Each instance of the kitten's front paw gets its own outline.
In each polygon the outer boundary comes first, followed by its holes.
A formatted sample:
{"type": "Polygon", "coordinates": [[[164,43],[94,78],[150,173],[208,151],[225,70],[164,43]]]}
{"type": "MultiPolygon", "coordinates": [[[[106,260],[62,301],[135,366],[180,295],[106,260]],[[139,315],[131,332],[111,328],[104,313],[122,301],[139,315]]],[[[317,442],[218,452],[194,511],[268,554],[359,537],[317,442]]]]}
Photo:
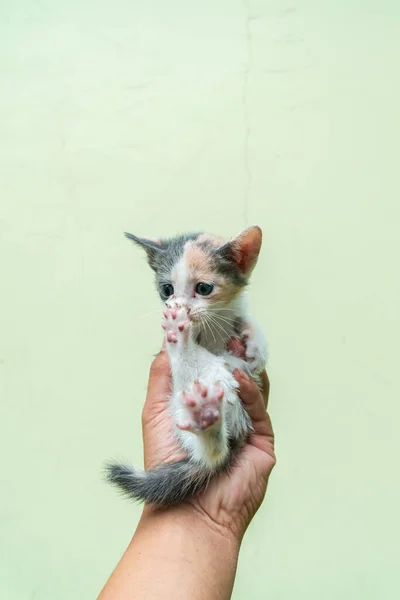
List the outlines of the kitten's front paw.
{"type": "Polygon", "coordinates": [[[266,348],[257,341],[254,336],[252,330],[243,330],[241,338],[245,345],[245,358],[247,362],[252,373],[258,373],[262,371],[265,367],[266,362],[267,358],[267,353],[266,348]]]}
{"type": "Polygon", "coordinates": [[[207,386],[197,380],[192,385],[190,389],[181,393],[181,410],[176,421],[176,426],[182,430],[196,432],[206,430],[220,421],[221,417],[221,408],[224,391],[217,383],[213,386],[207,386]]]}
{"type": "Polygon", "coordinates": [[[166,331],[166,340],[171,344],[175,344],[180,341],[184,342],[188,339],[190,327],[190,323],[187,309],[186,308],[176,304],[172,304],[165,309],[163,313],[164,319],[161,327],[166,331]]]}

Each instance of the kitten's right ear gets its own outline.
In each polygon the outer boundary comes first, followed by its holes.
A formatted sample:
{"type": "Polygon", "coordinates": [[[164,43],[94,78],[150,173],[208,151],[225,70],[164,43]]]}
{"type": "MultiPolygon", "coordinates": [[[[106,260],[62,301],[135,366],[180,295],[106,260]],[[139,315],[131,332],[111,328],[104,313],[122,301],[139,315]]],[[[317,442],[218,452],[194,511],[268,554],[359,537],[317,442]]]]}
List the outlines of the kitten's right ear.
{"type": "Polygon", "coordinates": [[[144,249],[147,255],[149,266],[156,271],[157,259],[164,251],[159,240],[147,238],[138,237],[130,233],[125,232],[125,236],[140,246],[144,249]]]}

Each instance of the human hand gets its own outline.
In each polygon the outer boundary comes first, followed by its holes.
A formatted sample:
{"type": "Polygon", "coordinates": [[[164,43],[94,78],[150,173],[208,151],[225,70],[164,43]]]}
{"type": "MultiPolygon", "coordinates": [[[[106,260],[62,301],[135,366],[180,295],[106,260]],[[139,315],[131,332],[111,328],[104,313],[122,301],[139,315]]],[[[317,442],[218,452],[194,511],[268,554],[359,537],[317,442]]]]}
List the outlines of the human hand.
{"type": "MultiPolygon", "coordinates": [[[[270,419],[266,411],[269,392],[269,380],[264,370],[261,376],[262,390],[242,372],[237,370],[234,375],[240,385],[239,395],[252,421],[254,431],[241,451],[235,464],[228,473],[220,476],[212,481],[206,490],[186,503],[185,508],[214,528],[233,535],[240,542],[252,518],[258,509],[265,495],[269,476],[275,463],[274,444],[274,436],[270,419]]],[[[172,385],[168,353],[163,349],[153,362],[150,371],[147,396],[142,415],[145,468],[150,469],[161,463],[181,459],[184,455],[173,433],[173,425],[170,416],[168,401],[172,385]]],[[[231,342],[229,348],[236,355],[243,356],[246,348],[241,341],[235,338],[231,342]]]]}

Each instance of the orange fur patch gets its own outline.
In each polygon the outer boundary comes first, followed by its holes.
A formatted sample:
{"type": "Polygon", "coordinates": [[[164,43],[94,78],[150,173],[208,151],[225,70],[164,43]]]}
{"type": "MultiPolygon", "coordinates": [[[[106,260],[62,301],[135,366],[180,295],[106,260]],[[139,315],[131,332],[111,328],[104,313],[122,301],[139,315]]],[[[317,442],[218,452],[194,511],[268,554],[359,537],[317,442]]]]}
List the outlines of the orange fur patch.
{"type": "Polygon", "coordinates": [[[210,282],[215,279],[215,274],[212,268],[211,260],[208,254],[202,249],[194,244],[190,242],[185,245],[185,261],[191,278],[195,281],[201,281],[210,282]]]}
{"type": "MultiPolygon", "coordinates": [[[[228,303],[240,292],[242,288],[223,275],[217,273],[213,267],[211,257],[201,248],[192,242],[188,242],[185,248],[185,260],[189,273],[190,279],[195,283],[202,282],[213,282],[217,287],[217,289],[210,298],[210,302],[228,303]]],[[[214,236],[210,236],[215,242],[216,248],[224,242],[214,236]]],[[[203,242],[205,236],[201,236],[203,242]]]]}

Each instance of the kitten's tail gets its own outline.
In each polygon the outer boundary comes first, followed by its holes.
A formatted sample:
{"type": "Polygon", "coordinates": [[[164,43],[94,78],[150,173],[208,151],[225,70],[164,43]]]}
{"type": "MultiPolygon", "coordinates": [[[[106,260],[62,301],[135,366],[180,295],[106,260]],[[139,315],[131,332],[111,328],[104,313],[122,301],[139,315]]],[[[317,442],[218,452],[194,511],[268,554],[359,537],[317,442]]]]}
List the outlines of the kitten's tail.
{"type": "Polygon", "coordinates": [[[107,480],[121,489],[124,495],[138,501],[144,501],[152,504],[166,506],[177,504],[189,499],[201,491],[214,476],[226,469],[227,465],[223,465],[210,469],[203,465],[197,464],[186,459],[175,462],[162,464],[149,471],[138,471],[126,464],[109,463],[106,467],[107,480]]]}

